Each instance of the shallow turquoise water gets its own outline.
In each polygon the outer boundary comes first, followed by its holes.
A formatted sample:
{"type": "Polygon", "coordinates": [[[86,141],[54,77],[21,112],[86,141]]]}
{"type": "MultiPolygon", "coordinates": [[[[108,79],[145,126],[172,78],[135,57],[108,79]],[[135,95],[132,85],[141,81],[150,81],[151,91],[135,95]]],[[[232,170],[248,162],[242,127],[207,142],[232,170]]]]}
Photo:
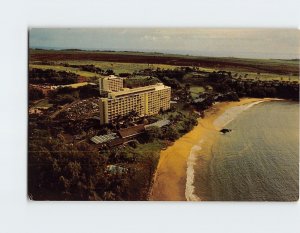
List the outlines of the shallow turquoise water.
{"type": "MultiPolygon", "coordinates": [[[[248,200],[255,201],[293,201],[298,199],[299,191],[299,106],[298,102],[273,101],[258,104],[240,114],[236,119],[229,123],[226,127],[232,129],[232,132],[220,136],[213,146],[212,151],[213,157],[209,165],[208,178],[210,200],[239,200],[244,201],[248,200]]],[[[197,182],[195,186],[197,191],[197,182]]]]}

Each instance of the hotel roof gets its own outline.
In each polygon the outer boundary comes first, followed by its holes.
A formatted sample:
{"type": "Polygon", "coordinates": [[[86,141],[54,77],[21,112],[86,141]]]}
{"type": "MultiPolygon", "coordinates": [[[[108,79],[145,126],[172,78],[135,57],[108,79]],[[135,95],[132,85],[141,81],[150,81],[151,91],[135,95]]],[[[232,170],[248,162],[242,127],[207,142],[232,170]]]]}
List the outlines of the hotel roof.
{"type": "Polygon", "coordinates": [[[119,132],[120,136],[123,138],[131,137],[137,135],[141,133],[145,130],[144,125],[145,124],[142,124],[138,125],[131,127],[123,129],[120,129],[119,132]]]}
{"type": "Polygon", "coordinates": [[[151,124],[145,125],[145,129],[149,128],[150,127],[154,127],[152,126],[157,127],[158,127],[160,128],[169,124],[170,124],[170,121],[166,119],[162,119],[164,120],[160,120],[156,122],[151,124]]]}
{"type": "Polygon", "coordinates": [[[96,144],[98,144],[110,141],[116,138],[116,133],[112,133],[110,134],[98,136],[93,136],[95,137],[91,138],[91,142],[92,141],[96,144]]]}
{"type": "Polygon", "coordinates": [[[142,87],[134,88],[121,91],[115,92],[110,92],[108,95],[109,98],[113,98],[120,97],[131,94],[137,94],[143,92],[158,90],[162,90],[166,88],[171,88],[162,84],[164,83],[156,83],[158,84],[146,86],[142,87]]]}

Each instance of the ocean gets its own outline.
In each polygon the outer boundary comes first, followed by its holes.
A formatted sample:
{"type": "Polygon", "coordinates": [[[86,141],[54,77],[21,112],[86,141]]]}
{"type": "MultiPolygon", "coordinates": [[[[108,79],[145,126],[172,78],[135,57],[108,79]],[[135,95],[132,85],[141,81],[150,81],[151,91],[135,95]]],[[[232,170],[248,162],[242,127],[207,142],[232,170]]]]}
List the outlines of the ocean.
{"type": "MultiPolygon", "coordinates": [[[[281,101],[271,101],[269,102],[259,102],[231,110],[224,113],[220,118],[215,121],[215,125],[226,125],[226,128],[232,129],[231,132],[223,135],[218,133],[217,137],[210,149],[210,159],[206,160],[200,157],[194,156],[193,185],[193,200],[230,201],[294,201],[298,200],[299,192],[299,103],[295,102],[281,101]]],[[[198,145],[198,153],[202,153],[198,145]]]]}

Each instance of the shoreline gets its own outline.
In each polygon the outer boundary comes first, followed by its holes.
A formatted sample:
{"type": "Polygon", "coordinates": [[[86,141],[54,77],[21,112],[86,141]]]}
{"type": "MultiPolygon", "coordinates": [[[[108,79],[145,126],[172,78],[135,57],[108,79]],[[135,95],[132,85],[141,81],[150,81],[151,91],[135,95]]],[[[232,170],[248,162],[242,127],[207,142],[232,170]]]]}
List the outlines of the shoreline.
{"type": "Polygon", "coordinates": [[[225,102],[217,103],[207,110],[205,112],[205,118],[198,118],[198,125],[193,128],[192,130],[174,142],[174,144],[166,149],[160,152],[160,157],[154,177],[154,181],[151,190],[149,200],[156,201],[200,201],[202,197],[201,198],[194,194],[194,188],[193,184],[194,180],[194,165],[199,158],[197,151],[200,151],[207,156],[201,157],[203,167],[207,164],[204,162],[209,160],[210,149],[216,138],[219,134],[219,130],[231,121],[232,117],[229,110],[234,109],[238,110],[240,106],[247,105],[239,112],[234,113],[236,115],[250,107],[256,104],[267,101],[275,100],[276,99],[262,98],[244,98],[237,102],[225,102]],[[217,118],[219,122],[214,123],[217,118]]]}

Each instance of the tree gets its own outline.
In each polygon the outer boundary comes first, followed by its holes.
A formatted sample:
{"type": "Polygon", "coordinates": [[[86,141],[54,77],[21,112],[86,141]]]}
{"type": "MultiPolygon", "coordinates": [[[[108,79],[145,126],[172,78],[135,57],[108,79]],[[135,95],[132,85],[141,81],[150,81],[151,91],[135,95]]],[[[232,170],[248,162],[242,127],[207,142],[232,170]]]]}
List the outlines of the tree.
{"type": "Polygon", "coordinates": [[[57,103],[58,103],[63,105],[69,103],[71,103],[76,100],[72,95],[67,94],[67,95],[58,96],[57,101],[56,99],[57,103]]]}
{"type": "Polygon", "coordinates": [[[138,144],[139,143],[135,140],[131,141],[128,142],[129,146],[131,146],[133,148],[137,148],[138,144]]]}
{"type": "Polygon", "coordinates": [[[186,83],[188,84],[185,84],[184,88],[186,88],[184,89],[188,91],[190,88],[190,84],[186,83]]]}
{"type": "Polygon", "coordinates": [[[69,193],[70,184],[69,180],[64,177],[65,176],[60,176],[59,179],[59,187],[61,190],[65,190],[62,192],[69,193]]]}
{"type": "Polygon", "coordinates": [[[79,97],[82,99],[94,97],[97,97],[99,94],[99,90],[92,85],[86,85],[78,88],[79,93],[79,97]]]}
{"type": "Polygon", "coordinates": [[[151,184],[152,178],[154,173],[157,166],[159,155],[157,152],[154,152],[146,151],[143,157],[144,163],[142,164],[145,164],[145,168],[148,172],[148,177],[147,182],[148,180],[148,186],[152,185],[151,184]]]}
{"type": "Polygon", "coordinates": [[[75,161],[76,162],[69,162],[66,168],[66,173],[70,180],[77,180],[79,178],[81,170],[81,166],[79,162],[75,161]]]}
{"type": "Polygon", "coordinates": [[[42,90],[36,88],[30,87],[29,86],[29,90],[28,94],[29,100],[36,100],[41,99],[45,97],[44,92],[43,94],[42,90]]]}
{"type": "Polygon", "coordinates": [[[79,76],[79,75],[70,72],[62,71],[57,71],[50,69],[43,70],[41,69],[34,68],[29,70],[29,83],[45,84],[62,85],[74,83],[76,83],[79,76]]]}
{"type": "Polygon", "coordinates": [[[167,127],[164,133],[163,134],[164,139],[168,139],[169,140],[174,141],[179,138],[180,135],[179,134],[177,129],[171,126],[172,127],[167,127]]]}
{"type": "Polygon", "coordinates": [[[152,127],[148,127],[146,130],[146,131],[145,135],[148,142],[152,142],[154,139],[159,138],[162,136],[162,132],[160,128],[156,126],[150,126],[152,127]]]}
{"type": "Polygon", "coordinates": [[[111,69],[107,69],[106,72],[107,75],[114,75],[115,74],[113,70],[111,69]]]}

